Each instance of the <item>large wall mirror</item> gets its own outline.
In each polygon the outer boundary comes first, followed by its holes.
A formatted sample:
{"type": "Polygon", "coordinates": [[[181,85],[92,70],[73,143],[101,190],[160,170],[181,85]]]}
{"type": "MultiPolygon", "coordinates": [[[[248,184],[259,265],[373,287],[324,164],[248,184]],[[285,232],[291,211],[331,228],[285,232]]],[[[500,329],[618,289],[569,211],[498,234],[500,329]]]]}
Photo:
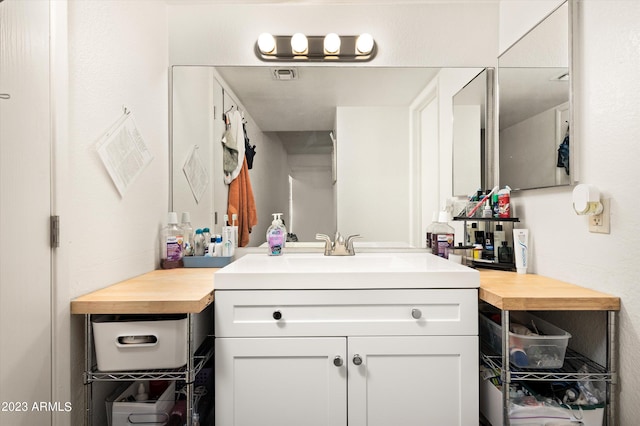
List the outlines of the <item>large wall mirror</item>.
{"type": "Polygon", "coordinates": [[[513,189],[526,189],[573,184],[575,141],[570,137],[571,123],[571,85],[570,12],[568,2],[564,2],[549,15],[501,55],[498,62],[499,130],[499,181],[501,186],[508,185],[513,189]]]}
{"type": "Polygon", "coordinates": [[[315,233],[363,234],[363,241],[399,242],[422,241],[421,224],[412,228],[409,222],[416,201],[410,192],[412,179],[419,179],[412,157],[411,107],[441,70],[437,68],[324,66],[277,67],[271,66],[214,67],[206,66],[173,66],[172,71],[171,205],[175,211],[190,211],[194,228],[207,224],[214,228],[221,226],[226,207],[227,189],[215,164],[221,164],[221,136],[224,131],[223,114],[240,108],[251,145],[257,145],[251,177],[260,222],[252,232],[250,245],[260,245],[271,220],[271,213],[282,212],[288,229],[294,232],[300,241],[315,241],[315,233]],[[203,170],[202,174],[193,174],[194,168],[203,170]],[[188,172],[192,173],[191,181],[185,178],[188,172]],[[201,192],[197,198],[194,187],[201,192]]]}
{"type": "Polygon", "coordinates": [[[490,159],[492,158],[494,133],[493,129],[494,117],[494,68],[488,68],[483,70],[458,92],[453,96],[453,174],[452,179],[454,196],[466,196],[475,193],[478,189],[490,187],[492,180],[492,169],[490,159]]]}

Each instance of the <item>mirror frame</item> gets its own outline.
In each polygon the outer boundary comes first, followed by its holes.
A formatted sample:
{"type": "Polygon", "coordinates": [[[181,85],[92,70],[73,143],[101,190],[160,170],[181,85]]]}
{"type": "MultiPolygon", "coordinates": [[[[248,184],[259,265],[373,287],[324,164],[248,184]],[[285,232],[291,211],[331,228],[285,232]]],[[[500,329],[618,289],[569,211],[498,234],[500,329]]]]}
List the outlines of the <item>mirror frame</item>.
{"type": "Polygon", "coordinates": [[[570,171],[569,182],[565,184],[545,185],[520,188],[511,188],[517,191],[524,190],[548,188],[572,186],[577,183],[579,174],[577,157],[579,154],[579,138],[575,118],[575,111],[574,86],[576,79],[576,57],[577,51],[576,46],[577,38],[575,32],[575,28],[577,28],[577,0],[565,0],[556,6],[531,28],[513,43],[498,56],[498,64],[496,70],[496,115],[495,119],[496,127],[496,143],[497,147],[494,158],[495,172],[494,176],[496,184],[501,186],[508,185],[508,182],[502,182],[502,177],[500,171],[500,127],[499,123],[500,117],[500,86],[499,82],[500,66],[500,59],[522,40],[554,13],[563,6],[567,5],[568,9],[567,29],[568,57],[568,69],[569,79],[568,84],[569,90],[568,99],[569,111],[570,147],[569,165],[570,171]]]}

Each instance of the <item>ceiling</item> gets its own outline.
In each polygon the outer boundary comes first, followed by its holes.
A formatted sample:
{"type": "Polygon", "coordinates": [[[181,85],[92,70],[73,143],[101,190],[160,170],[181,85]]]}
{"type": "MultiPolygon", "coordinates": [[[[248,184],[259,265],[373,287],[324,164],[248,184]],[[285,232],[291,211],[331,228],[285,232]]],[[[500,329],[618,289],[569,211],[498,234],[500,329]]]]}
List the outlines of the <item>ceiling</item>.
{"type": "Polygon", "coordinates": [[[328,133],[335,128],[336,108],[351,106],[364,107],[368,106],[385,107],[409,106],[416,97],[437,74],[439,68],[403,68],[308,66],[291,67],[287,66],[244,66],[240,67],[216,67],[217,71],[258,126],[264,132],[277,132],[288,153],[309,152],[308,149],[329,152],[332,144],[328,133]],[[274,76],[278,69],[292,70],[296,79],[278,80],[274,76]]]}

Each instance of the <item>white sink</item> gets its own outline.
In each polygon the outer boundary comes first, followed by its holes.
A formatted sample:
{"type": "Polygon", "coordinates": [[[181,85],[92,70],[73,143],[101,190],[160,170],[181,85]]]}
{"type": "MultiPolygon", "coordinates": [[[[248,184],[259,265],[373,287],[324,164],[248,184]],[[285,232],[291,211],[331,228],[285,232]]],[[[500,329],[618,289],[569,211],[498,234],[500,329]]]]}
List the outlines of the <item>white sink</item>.
{"type": "Polygon", "coordinates": [[[214,286],[216,290],[245,289],[346,289],[371,288],[479,288],[479,275],[477,271],[420,250],[419,252],[395,252],[359,253],[354,256],[325,256],[321,253],[293,253],[280,256],[269,256],[265,254],[248,254],[215,273],[214,286]]]}

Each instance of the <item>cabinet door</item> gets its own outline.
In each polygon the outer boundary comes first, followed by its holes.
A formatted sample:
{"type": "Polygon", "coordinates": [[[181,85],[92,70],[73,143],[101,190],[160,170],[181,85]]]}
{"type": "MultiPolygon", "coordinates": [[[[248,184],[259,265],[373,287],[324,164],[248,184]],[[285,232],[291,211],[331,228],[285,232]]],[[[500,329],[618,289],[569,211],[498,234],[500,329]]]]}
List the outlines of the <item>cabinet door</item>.
{"type": "Polygon", "coordinates": [[[406,426],[443,425],[478,425],[478,381],[477,376],[478,336],[438,336],[392,337],[357,337],[348,339],[349,391],[349,426],[377,426],[400,425],[406,426]]]}
{"type": "Polygon", "coordinates": [[[215,382],[216,392],[215,415],[217,425],[228,426],[346,426],[347,415],[346,338],[217,338],[215,346],[215,382]],[[342,365],[336,366],[333,359],[338,356],[344,361],[342,365]]]}

